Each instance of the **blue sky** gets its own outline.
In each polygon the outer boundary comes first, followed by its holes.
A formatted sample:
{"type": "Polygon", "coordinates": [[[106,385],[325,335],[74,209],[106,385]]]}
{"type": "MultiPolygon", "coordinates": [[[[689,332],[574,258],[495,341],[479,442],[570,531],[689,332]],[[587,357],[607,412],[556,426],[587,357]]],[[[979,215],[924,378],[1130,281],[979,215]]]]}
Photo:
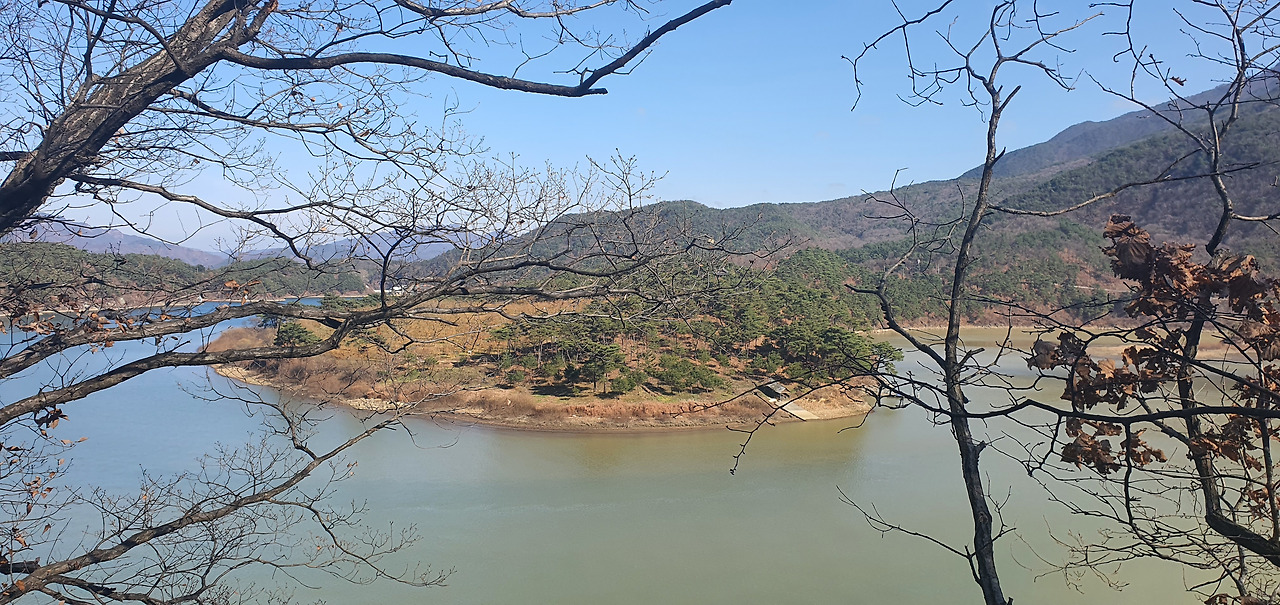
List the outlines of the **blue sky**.
{"type": "MultiPolygon", "coordinates": [[[[976,109],[963,106],[959,89],[943,94],[944,104],[913,107],[899,98],[910,90],[900,41],[890,40],[863,66],[863,98],[854,112],[855,90],[853,72],[841,55],[851,56],[898,21],[890,1],[803,0],[789,3],[738,0],[665,36],[633,74],[605,78],[608,95],[569,99],[497,90],[443,77],[426,78],[412,107],[426,123],[438,119],[440,107],[456,102],[467,112],[461,118],[467,132],[482,139],[493,157],[516,155],[526,165],[582,166],[588,156],[602,160],[616,153],[636,157],[642,169],[666,175],[655,191],[657,199],[692,199],[718,208],[765,202],[818,201],[885,189],[900,169],[899,184],[951,178],[982,162],[985,125],[976,109]]],[[[1103,92],[1083,76],[1072,91],[1062,90],[1027,68],[1008,72],[1008,87],[1025,86],[1003,121],[999,141],[1010,150],[1044,141],[1066,127],[1085,120],[1105,120],[1135,108],[1103,92]]],[[[1120,39],[1102,34],[1118,25],[1110,15],[1071,33],[1063,50],[1046,49],[1035,57],[1062,66],[1072,77],[1088,71],[1107,82],[1126,84],[1126,70],[1111,59],[1120,39]]],[[[953,25],[962,37],[985,24],[994,3],[988,0],[957,0],[951,12],[914,31],[913,54],[921,63],[949,58],[935,30],[953,25]]],[[[1163,57],[1182,63],[1188,47],[1165,0],[1139,0],[1139,34],[1163,57]]],[[[170,206],[156,213],[156,233],[174,241],[190,233],[196,221],[170,206]]],[[[573,76],[551,73],[574,60],[551,57],[540,74],[536,66],[520,71],[521,76],[575,84],[573,76]]],[[[489,46],[475,69],[510,74],[509,50],[489,46]]],[[[697,0],[673,0],[659,4],[647,25],[651,28],[701,2],[697,0]]],[[[1041,11],[1063,6],[1058,25],[1091,15],[1086,3],[1041,1],[1041,11]]],[[[1212,73],[1191,66],[1180,70],[1190,94],[1213,87],[1212,73]]],[[[221,183],[219,175],[205,175],[196,183],[205,196],[244,196],[221,183]]],[[[189,245],[212,248],[226,230],[215,226],[186,240],[189,245]]],[[[905,0],[899,6],[912,17],[934,3],[905,0]]],[[[1144,90],[1144,99],[1167,100],[1167,91],[1144,90]]],[[[632,21],[629,32],[634,39],[645,32],[632,21]]],[[[605,32],[617,30],[616,22],[598,23],[605,32]]],[[[147,211],[145,202],[134,206],[139,215],[147,211]]],[[[255,203],[273,203],[269,193],[255,203]]]]}
{"type": "MultiPolygon", "coordinates": [[[[985,127],[977,111],[959,104],[959,94],[946,96],[950,105],[914,108],[897,98],[909,89],[900,44],[888,43],[869,62],[863,76],[864,95],[856,111],[850,111],[856,97],[851,67],[840,57],[858,52],[864,43],[895,23],[890,2],[814,1],[783,3],[740,0],[670,34],[632,75],[606,80],[610,95],[579,99],[537,97],[456,84],[449,89],[471,113],[465,117],[468,131],[482,136],[493,152],[516,153],[533,164],[548,158],[560,166],[620,151],[637,157],[643,167],[667,175],[656,191],[661,199],[692,199],[714,206],[821,200],[888,188],[896,170],[905,169],[899,180],[922,181],[951,178],[981,162],[985,127]]],[[[1025,69],[1010,73],[1012,84],[1026,85],[1002,125],[1000,142],[1011,150],[1040,142],[1083,120],[1105,120],[1135,108],[1099,90],[1091,81],[1082,78],[1074,91],[1065,92],[1025,69]]],[[[1110,56],[1119,40],[1101,35],[1116,22],[1100,19],[1073,33],[1068,53],[1050,49],[1040,57],[1062,62],[1073,76],[1085,70],[1125,81],[1110,56]]],[[[1159,41],[1173,44],[1179,37],[1171,13],[1153,14],[1144,31],[1159,41]]],[[[980,25],[989,13],[991,2],[971,0],[958,4],[960,24],[980,25]]],[[[932,28],[917,30],[917,57],[938,50],[932,28]]],[[[1214,86],[1208,76],[1188,78],[1189,92],[1214,86]]],[[[903,2],[905,13],[923,11],[924,2],[903,2]]],[[[952,21],[949,17],[934,24],[942,28],[952,21]]]]}

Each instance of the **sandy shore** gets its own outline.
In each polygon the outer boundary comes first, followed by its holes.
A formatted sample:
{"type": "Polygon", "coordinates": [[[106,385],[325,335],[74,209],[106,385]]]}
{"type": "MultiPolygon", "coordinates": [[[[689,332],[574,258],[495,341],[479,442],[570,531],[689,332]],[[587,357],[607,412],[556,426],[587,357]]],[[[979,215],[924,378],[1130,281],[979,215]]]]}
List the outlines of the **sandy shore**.
{"type": "MultiPolygon", "coordinates": [[[[615,417],[584,414],[555,415],[551,416],[526,414],[506,416],[495,414],[482,407],[463,404],[455,407],[432,407],[373,398],[334,398],[334,402],[356,411],[375,413],[399,413],[443,419],[460,424],[475,424],[513,430],[588,433],[604,432],[615,433],[710,429],[722,429],[727,426],[754,426],[772,410],[771,422],[802,421],[785,410],[775,410],[763,403],[749,414],[731,415],[699,411],[620,419],[615,417]]],[[[830,393],[817,392],[793,401],[821,420],[865,416],[873,407],[864,401],[830,393]]],[[[270,380],[247,369],[232,365],[220,365],[213,368],[219,375],[242,383],[287,391],[292,389],[274,384],[270,380]]],[[[593,407],[589,402],[574,407],[589,409],[593,407]]],[[[698,402],[689,402],[694,406],[706,404],[698,402]]],[[[307,395],[294,391],[301,396],[307,395]]]]}

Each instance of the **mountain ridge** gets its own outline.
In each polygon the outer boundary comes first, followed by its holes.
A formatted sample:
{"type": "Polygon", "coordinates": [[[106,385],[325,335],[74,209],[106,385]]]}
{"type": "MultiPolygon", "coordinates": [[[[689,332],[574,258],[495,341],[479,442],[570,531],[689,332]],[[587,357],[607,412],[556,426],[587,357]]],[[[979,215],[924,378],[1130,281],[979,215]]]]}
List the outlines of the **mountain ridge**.
{"type": "Polygon", "coordinates": [[[92,253],[138,254],[153,255],[182,261],[194,266],[220,267],[234,260],[227,255],[192,247],[167,243],[155,238],[128,234],[114,228],[94,227],[81,224],[58,221],[51,221],[37,226],[23,233],[10,234],[2,240],[8,242],[39,242],[64,244],[92,253]]]}
{"type": "MultiPolygon", "coordinates": [[[[904,222],[885,219],[909,209],[921,220],[935,224],[957,219],[977,186],[978,167],[953,178],[908,184],[894,189],[813,202],[765,203],[715,209],[691,200],[668,200],[649,206],[658,212],[694,225],[694,230],[715,236],[743,226],[740,246],[757,249],[782,240],[834,250],[848,249],[899,239],[905,234],[904,222]]],[[[1007,153],[999,161],[993,186],[994,201],[1008,206],[1041,209],[1065,207],[1121,185],[1160,174],[1185,145],[1169,122],[1140,109],[1103,121],[1087,121],[1069,126],[1044,142],[1007,153]]],[[[1191,183],[1167,183],[1128,192],[1108,202],[1067,218],[1086,225],[1104,222],[1106,213],[1122,210],[1151,225],[1152,233],[1164,237],[1187,237],[1203,229],[1191,226],[1203,214],[1191,200],[1213,194],[1191,183]],[[1172,205],[1187,211],[1170,219],[1172,205]]],[[[1280,138],[1270,135],[1280,131],[1280,111],[1270,105],[1250,104],[1240,119],[1241,142],[1231,147],[1238,163],[1274,164],[1268,150],[1280,147],[1280,138]]],[[[109,231],[110,237],[62,239],[85,250],[151,253],[215,267],[214,254],[109,231]]],[[[1253,171],[1230,177],[1243,194],[1243,207],[1254,211],[1263,204],[1266,175],[1253,171]]],[[[349,239],[313,247],[320,258],[360,255],[370,245],[349,239]]],[[[409,260],[427,260],[458,246],[442,239],[422,243],[409,260]]],[[[1224,94],[1221,86],[1189,97],[1190,102],[1202,102],[1224,94]]],[[[258,258],[282,254],[283,248],[248,252],[240,258],[258,258]]],[[[1245,228],[1245,239],[1256,238],[1258,229],[1245,228]]],[[[1166,103],[1161,111],[1177,112],[1179,108],[1166,103]]]]}

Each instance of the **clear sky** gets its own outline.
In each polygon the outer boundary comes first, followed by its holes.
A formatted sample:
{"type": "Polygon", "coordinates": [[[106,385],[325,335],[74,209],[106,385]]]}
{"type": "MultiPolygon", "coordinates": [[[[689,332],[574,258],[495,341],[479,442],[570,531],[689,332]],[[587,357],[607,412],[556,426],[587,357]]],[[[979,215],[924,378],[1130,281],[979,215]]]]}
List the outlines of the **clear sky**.
{"type": "MultiPolygon", "coordinates": [[[[868,41],[897,22],[888,1],[809,0],[787,3],[739,0],[669,35],[632,75],[606,80],[611,94],[577,100],[536,97],[455,84],[449,88],[471,112],[465,119],[468,130],[482,136],[492,151],[518,153],[525,161],[571,164],[586,155],[604,157],[616,151],[636,156],[645,169],[667,173],[657,192],[661,199],[692,199],[713,206],[824,200],[887,188],[897,169],[905,169],[899,180],[922,181],[951,178],[982,162],[985,126],[977,112],[958,103],[914,108],[897,97],[909,90],[900,42],[888,42],[865,67],[863,97],[856,111],[851,111],[856,96],[852,71],[842,55],[853,56],[868,41]]],[[[1000,142],[1011,150],[1044,141],[1066,127],[1085,120],[1105,120],[1136,108],[1100,91],[1087,77],[1079,80],[1075,91],[1065,92],[1025,69],[1011,73],[1011,85],[1026,84],[1002,125],[1000,142]]],[[[1040,57],[1060,61],[1073,76],[1085,69],[1125,81],[1110,57],[1120,40],[1101,35],[1117,22],[1099,19],[1069,37],[1068,53],[1050,49],[1040,57]]],[[[966,0],[957,4],[962,22],[981,26],[993,2],[966,0]]],[[[1165,41],[1177,37],[1177,25],[1167,13],[1153,16],[1143,30],[1165,41]]],[[[935,28],[917,30],[917,57],[937,50],[935,28]]],[[[1189,92],[1216,85],[1207,76],[1187,82],[1189,92]]],[[[904,13],[919,14],[925,2],[902,2],[904,13]]],[[[1085,17],[1082,1],[1066,16],[1085,17]]],[[[948,17],[933,24],[940,29],[952,21],[948,17]]]]}
{"type": "MultiPolygon", "coordinates": [[[[900,21],[888,0],[799,0],[792,2],[736,1],[665,36],[633,74],[605,78],[608,95],[569,99],[497,90],[443,77],[426,78],[416,110],[427,121],[450,101],[468,111],[462,118],[466,131],[483,139],[492,156],[515,154],[527,165],[581,166],[586,156],[603,159],[615,153],[636,157],[642,169],[666,174],[656,191],[658,199],[692,199],[718,208],[765,202],[818,201],[885,189],[900,169],[899,184],[951,178],[982,162],[985,126],[977,111],[960,103],[960,90],[945,93],[946,104],[913,107],[899,97],[910,90],[900,39],[891,39],[865,64],[863,97],[856,111],[851,111],[856,96],[852,69],[842,57],[856,55],[865,44],[900,21]]],[[[1105,120],[1135,108],[1103,92],[1086,77],[1080,77],[1075,90],[1065,92],[1028,68],[1009,72],[1008,86],[1025,85],[1002,124],[1000,143],[1011,150],[1044,141],[1066,127],[1085,120],[1105,120]]],[[[1057,65],[1073,77],[1087,72],[1121,86],[1127,82],[1123,66],[1111,60],[1121,40],[1102,34],[1118,26],[1117,14],[1094,20],[1064,39],[1064,49],[1048,49],[1034,56],[1057,65]]],[[[985,24],[994,3],[988,0],[957,0],[951,13],[914,32],[913,55],[922,63],[949,58],[936,31],[951,24],[962,37],[985,24]]],[[[1170,60],[1182,60],[1187,52],[1186,39],[1164,0],[1139,0],[1139,34],[1170,60]]],[[[1041,2],[1040,11],[1061,10],[1058,25],[1093,14],[1087,2],[1041,2]]],[[[194,222],[167,209],[157,214],[161,234],[175,239],[194,222]]],[[[698,0],[674,0],[657,5],[651,27],[702,2],[698,0]]],[[[1189,67],[1181,72],[1189,94],[1216,86],[1210,74],[1189,67]]],[[[222,233],[216,228],[196,235],[187,244],[209,248],[222,233]]],[[[916,16],[935,3],[905,0],[899,4],[905,15],[916,16]]],[[[205,196],[231,193],[214,181],[200,178],[205,196]]],[[[573,76],[523,71],[519,75],[573,83],[573,76]]],[[[493,62],[475,64],[481,70],[509,74],[510,65],[493,62]]],[[[1153,101],[1167,99],[1167,93],[1154,89],[1143,94],[1153,101]]],[[[632,38],[644,34],[631,26],[632,38]]]]}

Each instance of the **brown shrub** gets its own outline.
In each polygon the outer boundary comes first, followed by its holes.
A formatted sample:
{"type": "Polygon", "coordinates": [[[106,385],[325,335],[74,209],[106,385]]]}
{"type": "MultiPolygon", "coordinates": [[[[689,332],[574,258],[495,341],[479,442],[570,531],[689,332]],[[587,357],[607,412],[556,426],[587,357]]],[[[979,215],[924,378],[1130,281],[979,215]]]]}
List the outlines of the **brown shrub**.
{"type": "Polygon", "coordinates": [[[471,394],[468,403],[472,406],[479,407],[489,414],[497,416],[508,416],[512,417],[525,416],[538,417],[545,416],[550,410],[545,406],[539,405],[532,395],[521,391],[484,391],[471,394]]]}
{"type": "Polygon", "coordinates": [[[312,373],[308,360],[304,359],[284,359],[279,361],[277,368],[277,375],[295,383],[302,383],[306,381],[311,377],[312,373]]]}
{"type": "Polygon", "coordinates": [[[305,385],[310,389],[330,395],[335,395],[353,398],[362,396],[357,394],[352,388],[355,382],[348,373],[321,372],[312,374],[305,385]]]}
{"type": "Polygon", "coordinates": [[[273,338],[267,330],[243,327],[226,329],[214,340],[205,347],[205,351],[216,352],[236,349],[266,346],[270,345],[273,338]]]}

